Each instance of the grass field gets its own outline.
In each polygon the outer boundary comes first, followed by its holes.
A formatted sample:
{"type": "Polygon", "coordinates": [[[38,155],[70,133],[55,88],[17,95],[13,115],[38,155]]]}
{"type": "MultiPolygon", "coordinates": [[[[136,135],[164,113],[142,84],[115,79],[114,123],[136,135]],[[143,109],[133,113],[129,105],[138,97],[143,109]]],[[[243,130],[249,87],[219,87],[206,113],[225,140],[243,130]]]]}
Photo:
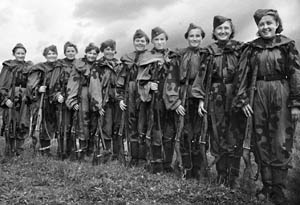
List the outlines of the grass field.
{"type": "MultiPolygon", "coordinates": [[[[236,191],[211,183],[205,183],[195,180],[183,180],[178,178],[173,174],[150,174],[141,167],[135,168],[127,168],[118,162],[114,161],[103,165],[96,166],[92,166],[90,162],[73,162],[68,160],[62,161],[46,157],[33,157],[29,149],[29,141],[25,141],[27,149],[22,157],[14,158],[1,164],[0,173],[0,204],[11,204],[15,205],[40,204],[58,205],[77,204],[89,205],[90,204],[167,204],[260,204],[255,201],[254,192],[255,188],[253,184],[247,187],[243,181],[241,181],[243,189],[236,191]]],[[[0,137],[0,149],[3,150],[4,144],[4,139],[0,137]]],[[[55,148],[51,151],[55,153],[55,148]]]]}

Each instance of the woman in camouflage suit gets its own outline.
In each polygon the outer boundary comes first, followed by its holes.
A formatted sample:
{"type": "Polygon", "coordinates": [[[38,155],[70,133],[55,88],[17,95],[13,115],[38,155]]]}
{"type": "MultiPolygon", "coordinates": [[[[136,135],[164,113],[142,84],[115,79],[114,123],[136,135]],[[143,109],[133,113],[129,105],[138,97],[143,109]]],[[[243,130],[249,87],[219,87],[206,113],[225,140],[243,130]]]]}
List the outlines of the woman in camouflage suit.
{"type": "Polygon", "coordinates": [[[179,50],[180,60],[180,67],[170,70],[169,74],[166,79],[166,87],[165,85],[166,92],[165,101],[168,109],[176,111],[177,114],[184,116],[184,126],[181,132],[183,136],[180,136],[180,147],[182,158],[184,173],[186,177],[194,177],[199,178],[199,173],[201,158],[199,151],[195,143],[199,137],[200,133],[200,118],[197,112],[199,99],[193,97],[191,93],[191,87],[200,69],[201,59],[204,57],[205,53],[204,49],[200,48],[201,43],[206,34],[201,27],[191,23],[188,28],[184,36],[187,41],[189,46],[187,48],[179,50]],[[186,97],[185,104],[183,107],[183,89],[186,89],[186,97]],[[188,88],[185,88],[186,79],[188,84],[188,88]]]}
{"type": "Polygon", "coordinates": [[[28,102],[26,102],[26,85],[30,67],[33,63],[30,61],[25,61],[26,52],[26,48],[22,44],[18,43],[13,49],[12,52],[15,59],[3,62],[3,67],[1,71],[0,78],[0,105],[3,110],[3,116],[4,122],[3,126],[5,127],[5,134],[8,134],[9,141],[9,145],[6,145],[7,148],[10,147],[10,149],[6,149],[6,154],[11,155],[14,151],[16,155],[20,155],[23,149],[22,145],[23,145],[25,138],[26,134],[28,134],[29,122],[30,115],[29,110],[28,102]],[[13,136],[13,129],[15,129],[15,136],[13,136]],[[15,111],[9,112],[10,109],[14,109],[15,111]],[[14,91],[11,90],[14,86],[14,91]],[[12,121],[8,122],[10,118],[12,121]],[[12,98],[14,94],[14,100],[12,98]],[[16,126],[12,126],[14,123],[16,126]]]}
{"type": "MultiPolygon", "coordinates": [[[[62,153],[57,153],[63,158],[65,158],[69,156],[71,152],[72,146],[71,129],[72,123],[71,118],[73,114],[72,110],[68,109],[65,103],[62,104],[58,106],[61,106],[57,109],[58,111],[58,119],[61,119],[57,122],[60,123],[60,124],[58,128],[58,132],[60,132],[61,139],[60,144],[60,148],[62,149],[58,150],[62,153]],[[64,149],[64,142],[63,140],[65,136],[66,138],[66,150],[62,150],[64,149]]],[[[64,50],[65,58],[59,60],[62,66],[62,69],[60,74],[60,78],[59,87],[57,87],[58,93],[59,91],[61,95],[64,99],[64,102],[67,98],[67,84],[71,73],[74,68],[74,63],[76,59],[76,55],[78,52],[77,46],[69,41],[64,44],[64,50]]]]}
{"type": "MultiPolygon", "coordinates": [[[[103,118],[102,125],[103,137],[106,149],[113,154],[111,159],[116,159],[119,154],[120,149],[118,139],[119,138],[118,134],[121,115],[121,110],[119,106],[119,102],[116,97],[116,81],[118,73],[120,69],[120,61],[113,57],[116,53],[116,42],[110,39],[103,42],[100,47],[100,51],[103,53],[103,57],[96,61],[93,67],[92,66],[91,74],[89,90],[91,98],[91,105],[92,109],[100,114],[103,118]],[[111,150],[111,144],[113,144],[113,150],[111,150]]],[[[100,116],[98,114],[97,118],[100,116]]]]}
{"type": "Polygon", "coordinates": [[[246,48],[241,57],[239,66],[237,98],[235,102],[235,107],[241,108],[247,117],[253,115],[254,121],[254,134],[253,144],[256,151],[256,160],[261,166],[260,172],[263,184],[263,188],[257,195],[259,199],[269,198],[276,204],[283,204],[287,202],[283,191],[287,180],[287,175],[290,164],[294,130],[294,125],[293,120],[299,120],[300,110],[300,71],[299,54],[296,48],[294,41],[280,34],[283,30],[281,20],[276,10],[268,9],[259,9],[254,13],[254,18],[258,28],[258,38],[248,43],[246,48]],[[254,70],[257,70],[256,83],[256,89],[253,102],[253,106],[249,106],[249,96],[247,92],[254,70]]]}
{"type": "Polygon", "coordinates": [[[55,114],[56,112],[57,104],[63,103],[63,99],[59,92],[55,89],[59,81],[59,77],[61,68],[61,64],[57,60],[57,55],[58,55],[56,46],[52,45],[45,48],[43,54],[47,61],[43,63],[39,63],[33,66],[31,70],[28,78],[27,87],[27,96],[30,101],[33,117],[33,130],[35,130],[36,125],[37,121],[40,102],[42,94],[44,92],[44,100],[42,103],[42,120],[41,125],[39,128],[40,132],[39,137],[35,135],[39,132],[34,132],[33,137],[33,145],[36,145],[37,140],[40,140],[40,149],[42,154],[50,155],[50,140],[54,138],[54,135],[57,128],[57,119],[55,114]]]}
{"type": "Polygon", "coordinates": [[[90,70],[93,64],[96,60],[99,53],[99,48],[92,43],[90,43],[85,50],[85,57],[80,59],[76,59],[74,63],[74,67],[71,72],[69,80],[67,86],[67,95],[66,104],[68,108],[75,111],[73,116],[72,129],[72,144],[73,142],[72,151],[74,153],[79,153],[79,158],[83,159],[88,149],[88,141],[92,139],[90,139],[90,130],[91,126],[90,119],[90,107],[89,92],[90,74],[90,70]]]}
{"type": "Polygon", "coordinates": [[[195,80],[192,89],[192,95],[200,100],[199,105],[198,112],[201,117],[208,112],[208,133],[210,137],[211,154],[215,157],[216,167],[218,175],[217,181],[222,184],[228,185],[232,187],[236,186],[236,179],[239,174],[239,165],[241,153],[241,150],[236,148],[241,147],[242,132],[237,132],[234,136],[231,132],[234,130],[230,129],[233,117],[231,111],[231,105],[234,94],[233,84],[234,78],[237,72],[239,58],[241,51],[241,43],[232,39],[234,36],[234,28],[231,19],[221,16],[215,16],[213,22],[213,38],[216,42],[206,47],[209,54],[203,62],[202,68],[195,80]],[[211,85],[207,84],[209,72],[212,72],[211,77],[211,85]],[[208,97],[207,111],[204,107],[205,98],[208,97]],[[209,93],[205,93],[207,86],[210,86],[209,93]]]}
{"type": "Polygon", "coordinates": [[[145,32],[140,29],[137,29],[133,37],[133,44],[136,50],[121,57],[122,65],[122,69],[118,77],[117,83],[118,89],[118,97],[120,101],[120,107],[123,112],[127,112],[127,119],[125,119],[125,123],[129,125],[124,127],[128,128],[128,139],[130,142],[131,160],[130,165],[133,166],[138,165],[138,160],[146,160],[145,155],[146,155],[145,144],[145,133],[138,133],[138,117],[139,97],[137,91],[137,85],[136,81],[138,70],[140,60],[147,50],[146,47],[149,43],[149,38],[145,32]],[[127,86],[128,99],[125,99],[125,92],[127,86]]]}

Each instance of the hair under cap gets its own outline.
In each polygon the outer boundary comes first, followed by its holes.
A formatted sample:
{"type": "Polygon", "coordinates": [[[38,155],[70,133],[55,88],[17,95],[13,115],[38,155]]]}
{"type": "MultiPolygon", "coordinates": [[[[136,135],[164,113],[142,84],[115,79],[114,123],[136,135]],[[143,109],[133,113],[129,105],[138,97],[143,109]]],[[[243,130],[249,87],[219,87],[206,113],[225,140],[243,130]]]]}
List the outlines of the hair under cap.
{"type": "Polygon", "coordinates": [[[92,50],[95,50],[97,54],[100,52],[98,47],[93,43],[89,43],[87,47],[85,49],[85,53],[86,53],[92,50]]]}
{"type": "Polygon", "coordinates": [[[185,34],[184,35],[185,39],[187,39],[190,31],[194,29],[200,29],[201,31],[201,35],[203,39],[205,37],[205,33],[203,29],[201,29],[203,28],[192,23],[191,22],[185,34]]]}
{"type": "Polygon", "coordinates": [[[159,35],[163,33],[165,34],[166,38],[166,40],[168,40],[168,36],[166,32],[162,29],[160,27],[156,27],[152,29],[151,36],[151,40],[152,40],[159,35]]]}
{"type": "Polygon", "coordinates": [[[109,47],[113,50],[116,50],[116,42],[114,40],[110,39],[107,40],[101,43],[100,50],[102,52],[103,52],[105,48],[109,47]]]}
{"type": "Polygon", "coordinates": [[[49,45],[51,46],[46,47],[43,52],[43,56],[45,56],[46,57],[49,51],[51,51],[57,54],[58,54],[57,49],[58,48],[54,45],[49,45]]]}
{"type": "Polygon", "coordinates": [[[283,30],[282,22],[280,17],[277,11],[278,10],[270,9],[260,9],[256,10],[256,11],[253,16],[256,23],[258,25],[263,16],[269,15],[273,16],[278,23],[279,25],[277,29],[276,28],[276,33],[281,33],[283,30]]]}
{"type": "Polygon", "coordinates": [[[135,38],[140,38],[145,37],[147,44],[151,41],[150,40],[148,36],[143,30],[139,29],[137,29],[133,36],[133,40],[137,39],[135,38]]]}
{"type": "Polygon", "coordinates": [[[76,50],[77,54],[78,52],[77,46],[69,41],[67,41],[64,45],[64,53],[65,53],[68,47],[72,47],[76,50]]]}
{"type": "Polygon", "coordinates": [[[213,29],[214,29],[219,26],[223,24],[224,22],[228,21],[232,21],[231,19],[223,16],[217,15],[218,16],[214,16],[213,23],[213,29]]]}
{"type": "Polygon", "coordinates": [[[12,50],[13,55],[17,49],[20,48],[24,49],[26,54],[27,51],[23,44],[21,43],[17,43],[12,50]]]}

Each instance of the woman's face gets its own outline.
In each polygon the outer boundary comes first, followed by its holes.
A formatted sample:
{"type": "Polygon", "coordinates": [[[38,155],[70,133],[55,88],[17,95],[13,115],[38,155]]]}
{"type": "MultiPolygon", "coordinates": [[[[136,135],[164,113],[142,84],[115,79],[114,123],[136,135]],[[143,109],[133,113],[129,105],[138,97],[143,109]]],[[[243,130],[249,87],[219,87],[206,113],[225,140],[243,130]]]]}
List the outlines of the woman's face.
{"type": "Polygon", "coordinates": [[[17,61],[24,61],[25,60],[26,52],[23,48],[17,48],[14,53],[13,56],[14,54],[14,56],[17,61]]]}
{"type": "Polygon", "coordinates": [[[55,62],[57,59],[58,54],[56,52],[49,50],[46,56],[47,62],[55,62]]]}
{"type": "Polygon", "coordinates": [[[73,47],[67,47],[65,51],[65,54],[66,58],[70,60],[74,60],[77,53],[76,49],[73,47]]]}
{"type": "Polygon", "coordinates": [[[146,48],[147,42],[145,37],[140,37],[142,38],[135,38],[133,42],[134,46],[136,51],[144,51],[146,48]]]}
{"type": "Polygon", "coordinates": [[[154,48],[158,50],[162,50],[166,48],[167,42],[166,35],[163,33],[159,35],[152,39],[152,42],[154,46],[154,48]]]}
{"type": "Polygon", "coordinates": [[[276,22],[273,16],[267,15],[262,17],[258,24],[258,32],[261,37],[267,39],[273,38],[276,34],[276,29],[277,29],[279,25],[278,22],[276,22]]]}
{"type": "Polygon", "coordinates": [[[103,51],[103,54],[105,58],[109,60],[113,59],[116,52],[115,50],[110,47],[106,47],[103,51]]]}
{"type": "Polygon", "coordinates": [[[214,34],[218,41],[225,41],[229,40],[232,33],[232,29],[230,21],[225,21],[225,22],[214,29],[214,34]]]}
{"type": "Polygon", "coordinates": [[[201,35],[201,30],[197,28],[195,29],[193,29],[189,31],[187,39],[189,47],[193,47],[194,48],[200,47],[202,40],[203,39],[201,35]]]}
{"type": "Polygon", "coordinates": [[[93,62],[96,61],[98,54],[95,49],[91,50],[86,53],[86,58],[89,62],[93,62]]]}

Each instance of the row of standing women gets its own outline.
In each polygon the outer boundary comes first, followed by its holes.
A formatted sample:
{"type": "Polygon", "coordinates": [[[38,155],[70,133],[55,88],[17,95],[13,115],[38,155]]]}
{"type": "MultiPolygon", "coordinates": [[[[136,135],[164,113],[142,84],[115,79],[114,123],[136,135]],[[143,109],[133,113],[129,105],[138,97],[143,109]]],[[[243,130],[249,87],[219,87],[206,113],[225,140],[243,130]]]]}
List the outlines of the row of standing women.
{"type": "Polygon", "coordinates": [[[215,42],[205,48],[199,47],[206,32],[199,26],[190,24],[184,36],[188,43],[188,48],[173,51],[167,48],[168,34],[159,27],[152,29],[151,38],[153,49],[149,51],[145,49],[150,40],[142,30],[137,30],[133,37],[134,51],[123,56],[119,62],[115,57],[116,43],[112,40],[104,41],[99,48],[93,44],[88,45],[85,50],[86,56],[76,60],[77,46],[67,41],[64,47],[65,59],[57,60],[57,51],[55,46],[48,46],[43,53],[47,62],[33,65],[25,60],[26,48],[21,44],[17,44],[13,49],[14,60],[4,61],[0,77],[0,101],[3,112],[5,132],[10,137],[8,143],[17,154],[21,153],[25,136],[28,132],[30,121],[33,126],[29,129],[35,143],[39,143],[43,154],[49,154],[50,139],[59,135],[67,136],[65,150],[62,136],[59,145],[66,158],[74,151],[80,153],[81,158],[95,151],[95,136],[101,135],[106,150],[111,150],[113,158],[118,158],[122,149],[124,135],[129,142],[131,160],[130,164],[134,166],[144,160],[152,172],[172,171],[175,165],[184,170],[185,176],[199,178],[203,172],[205,159],[199,148],[201,140],[207,142],[205,146],[215,158],[216,168],[219,182],[234,188],[238,185],[237,180],[243,148],[243,143],[247,119],[253,119],[253,132],[250,149],[254,151],[256,160],[260,165],[260,171],[263,187],[256,195],[261,199],[269,198],[276,204],[281,204],[286,200],[283,191],[290,163],[294,126],[293,120],[299,120],[300,90],[300,72],[299,55],[294,41],[282,35],[282,23],[277,11],[270,9],[258,9],[253,16],[258,28],[258,38],[246,44],[233,40],[235,31],[231,19],[221,16],[215,16],[213,20],[213,38],[215,42]],[[38,112],[43,104],[43,112],[41,129],[35,128],[40,125],[38,112]],[[252,80],[255,80],[254,99],[250,97],[252,80]],[[177,154],[177,164],[174,162],[175,150],[177,154]],[[96,59],[101,50],[103,57],[96,59]],[[183,127],[179,125],[183,118],[183,127]],[[37,136],[33,131],[40,131],[37,136]]]}

